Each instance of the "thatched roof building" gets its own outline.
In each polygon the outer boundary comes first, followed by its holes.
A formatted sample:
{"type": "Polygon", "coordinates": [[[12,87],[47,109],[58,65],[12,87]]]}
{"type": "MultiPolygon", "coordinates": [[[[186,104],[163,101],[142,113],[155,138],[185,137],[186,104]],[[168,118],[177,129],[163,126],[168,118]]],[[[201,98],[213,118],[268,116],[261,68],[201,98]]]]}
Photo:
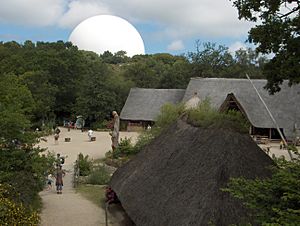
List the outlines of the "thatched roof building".
{"type": "MultiPolygon", "coordinates": [[[[270,139],[272,137],[272,133],[276,133],[275,126],[266,109],[254,89],[249,80],[245,79],[206,78],[192,78],[189,83],[184,96],[183,101],[184,103],[194,96],[195,91],[200,100],[209,99],[213,107],[220,109],[228,107],[231,108],[236,108],[244,113],[244,114],[257,132],[260,132],[259,129],[266,129],[273,128],[273,130],[267,130],[266,132],[270,139]],[[228,94],[230,94],[232,98],[228,98],[228,94]],[[233,103],[236,106],[228,106],[233,103]],[[224,103],[227,97],[227,103],[224,103]]],[[[267,105],[276,121],[286,137],[292,139],[295,135],[295,126],[300,126],[300,85],[295,85],[289,88],[287,80],[282,84],[281,91],[273,95],[269,95],[268,91],[263,88],[266,84],[267,80],[252,80],[257,89],[267,105]]]]}
{"type": "Polygon", "coordinates": [[[248,218],[248,211],[242,207],[241,203],[219,189],[226,186],[229,178],[243,176],[247,178],[266,177],[270,175],[267,167],[273,164],[271,159],[257,146],[248,134],[241,134],[231,130],[217,129],[203,129],[192,126],[181,120],[167,129],[147,146],[130,161],[115,172],[111,181],[111,186],[117,194],[126,212],[137,226],[153,226],[162,225],[166,226],[199,225],[206,226],[210,222],[220,226],[238,223],[248,218]]]}
{"type": "Polygon", "coordinates": [[[182,99],[184,95],[185,91],[184,89],[155,89],[135,88],[131,88],[131,89],[120,115],[120,119],[124,121],[154,121],[160,112],[162,106],[167,103],[175,104],[179,103],[182,99]]]}
{"type": "MultiPolygon", "coordinates": [[[[160,112],[161,107],[167,103],[177,103],[181,102],[188,103],[195,100],[202,102],[207,97],[214,108],[221,110],[234,109],[241,111],[251,124],[250,134],[265,136],[272,139],[280,139],[275,125],[252,85],[247,79],[204,78],[191,78],[186,90],[170,89],[143,89],[135,88],[131,90],[121,113],[121,120],[136,122],[142,121],[147,122],[154,122],[156,117],[160,112]]],[[[279,127],[283,132],[287,139],[291,140],[300,135],[300,85],[294,85],[289,88],[287,80],[282,84],[281,91],[273,95],[269,95],[268,91],[263,88],[266,84],[267,80],[252,80],[274,117],[279,127]]]]}

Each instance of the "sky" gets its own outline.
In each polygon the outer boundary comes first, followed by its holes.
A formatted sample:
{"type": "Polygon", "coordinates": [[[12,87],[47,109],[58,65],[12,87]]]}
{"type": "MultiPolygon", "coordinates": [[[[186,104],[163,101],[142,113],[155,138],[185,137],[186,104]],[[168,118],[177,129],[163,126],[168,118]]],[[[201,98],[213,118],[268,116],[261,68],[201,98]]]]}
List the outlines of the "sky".
{"type": "Polygon", "coordinates": [[[145,49],[146,54],[163,53],[169,53],[174,55],[178,55],[196,51],[196,43],[197,39],[201,43],[210,42],[227,46],[231,52],[250,44],[245,43],[250,28],[254,26],[252,23],[238,20],[238,14],[237,9],[232,6],[232,1],[228,0],[114,0],[0,0],[0,41],[6,42],[12,40],[22,43],[27,40],[35,41],[54,42],[59,40],[68,41],[69,36],[74,28],[82,21],[92,16],[99,15],[113,15],[121,17],[131,23],[137,30],[144,41],[145,49]]]}

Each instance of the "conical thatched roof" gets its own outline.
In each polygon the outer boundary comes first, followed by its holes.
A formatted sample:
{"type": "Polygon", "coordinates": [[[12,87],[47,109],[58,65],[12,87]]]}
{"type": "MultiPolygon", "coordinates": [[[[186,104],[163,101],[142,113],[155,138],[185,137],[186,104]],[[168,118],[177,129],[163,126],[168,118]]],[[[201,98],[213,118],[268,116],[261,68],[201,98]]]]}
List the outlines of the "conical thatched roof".
{"type": "Polygon", "coordinates": [[[160,226],[207,225],[210,221],[219,226],[242,222],[241,219],[247,216],[247,212],[239,202],[220,190],[225,187],[230,177],[243,176],[247,178],[264,177],[271,175],[266,167],[273,164],[272,160],[255,144],[248,134],[241,134],[231,130],[217,129],[203,129],[191,126],[180,119],[146,147],[133,159],[115,172],[111,181],[111,185],[119,197],[126,212],[137,225],[148,226],[160,226]]]}

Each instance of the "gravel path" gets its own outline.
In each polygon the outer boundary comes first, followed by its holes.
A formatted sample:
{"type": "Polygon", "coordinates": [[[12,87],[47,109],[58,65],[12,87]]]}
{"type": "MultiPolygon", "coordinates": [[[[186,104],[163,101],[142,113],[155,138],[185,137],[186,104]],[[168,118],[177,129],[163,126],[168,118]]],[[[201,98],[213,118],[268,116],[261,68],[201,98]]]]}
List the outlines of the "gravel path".
{"type": "MultiPolygon", "coordinates": [[[[87,154],[92,158],[102,158],[110,148],[111,142],[108,132],[94,132],[94,136],[96,137],[96,141],[90,143],[88,140],[87,132],[82,132],[79,130],[72,130],[68,132],[66,128],[60,128],[61,132],[58,144],[55,144],[53,136],[47,137],[48,142],[41,141],[39,146],[55,152],[67,157],[63,166],[63,167],[67,172],[64,179],[63,195],[56,194],[55,186],[50,190],[45,190],[39,193],[42,199],[43,205],[41,216],[41,226],[57,226],[61,225],[68,226],[100,226],[105,225],[105,211],[75,192],[74,188],[72,187],[73,169],[73,164],[80,152],[87,156],[87,154]],[[71,142],[64,142],[64,138],[68,137],[71,138],[71,142]]],[[[136,139],[138,133],[130,132],[120,132],[120,138],[129,137],[136,139]]],[[[117,226],[120,219],[110,217],[109,225],[117,226]]]]}

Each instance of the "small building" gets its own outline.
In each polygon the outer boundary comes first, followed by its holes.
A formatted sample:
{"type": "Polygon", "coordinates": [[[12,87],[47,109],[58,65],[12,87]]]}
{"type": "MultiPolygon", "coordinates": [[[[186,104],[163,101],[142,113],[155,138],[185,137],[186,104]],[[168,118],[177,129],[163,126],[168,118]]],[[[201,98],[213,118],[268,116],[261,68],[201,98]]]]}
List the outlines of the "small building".
{"type": "Polygon", "coordinates": [[[161,107],[167,103],[174,104],[179,103],[182,99],[185,93],[185,89],[156,89],[136,88],[132,88],[128,96],[120,115],[120,119],[127,124],[127,130],[132,131],[144,128],[147,128],[148,125],[152,126],[160,112],[161,107]]]}

